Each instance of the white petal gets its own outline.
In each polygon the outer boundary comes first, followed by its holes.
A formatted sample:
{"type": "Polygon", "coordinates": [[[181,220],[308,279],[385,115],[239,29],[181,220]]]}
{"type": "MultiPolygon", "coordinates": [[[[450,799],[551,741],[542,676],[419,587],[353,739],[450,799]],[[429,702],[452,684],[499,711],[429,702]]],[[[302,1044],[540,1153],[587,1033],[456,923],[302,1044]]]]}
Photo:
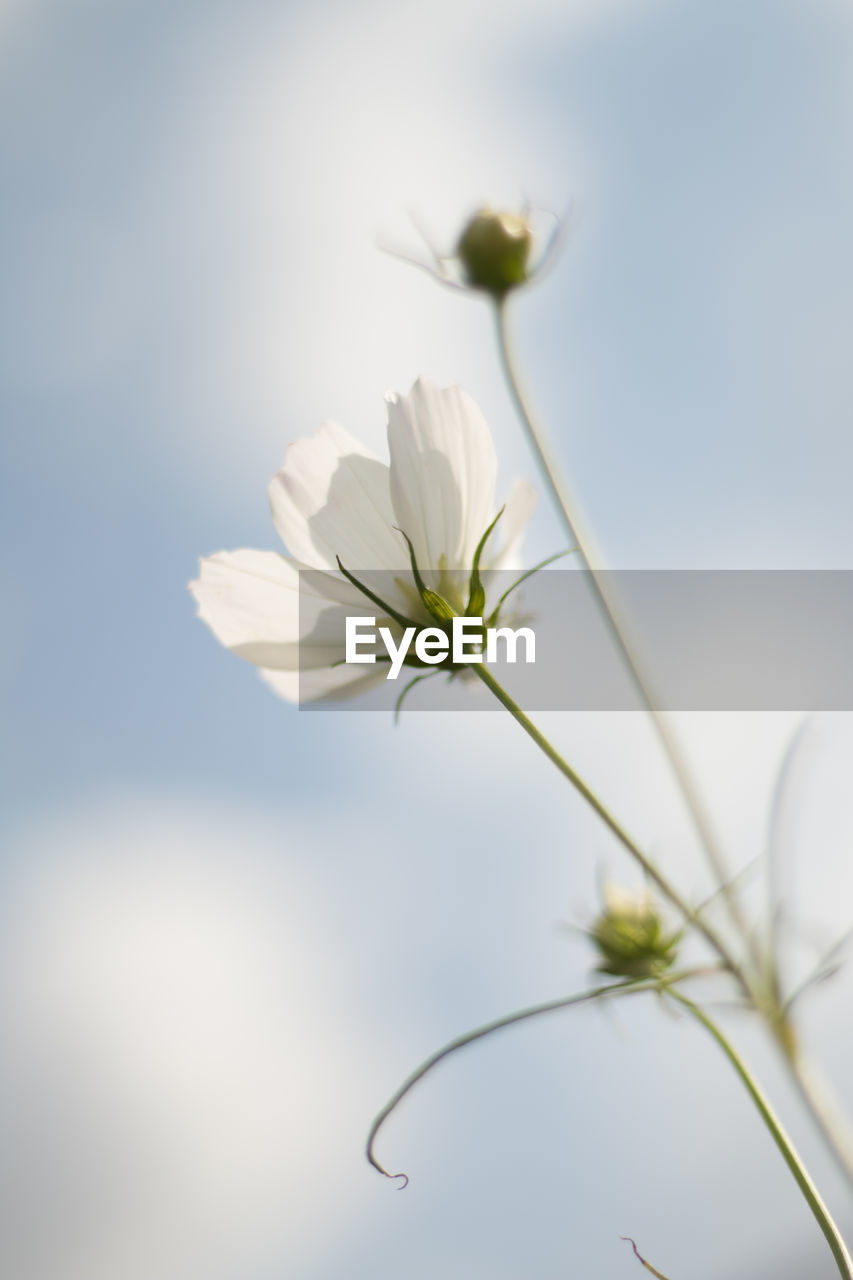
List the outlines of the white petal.
{"type": "Polygon", "coordinates": [[[333,700],[346,700],[357,696],[375,686],[385,679],[387,668],[384,664],[370,667],[341,666],[313,671],[300,671],[261,670],[260,675],[278,694],[289,701],[302,703],[310,701],[333,700]]]}
{"type": "Polygon", "coordinates": [[[258,641],[274,644],[291,644],[298,641],[298,570],[294,563],[278,553],[243,549],[233,552],[222,552],[200,561],[200,578],[189,586],[197,602],[199,615],[211,628],[222,644],[232,649],[258,641]]]}
{"type": "Polygon", "coordinates": [[[520,569],[520,550],[525,528],[537,503],[537,491],[527,480],[518,479],[513,484],[502,515],[494,532],[495,543],[500,549],[493,557],[489,557],[489,544],[487,544],[483,558],[483,567],[491,569],[520,569]]]}
{"type": "Polygon", "coordinates": [[[408,561],[405,544],[393,527],[396,523],[391,501],[388,468],[342,428],[328,422],[311,438],[295,442],[288,449],[285,465],[273,480],[268,493],[277,530],[293,556],[310,567],[335,569],[337,555],[351,571],[380,568],[398,571],[406,568],[408,561]]]}
{"type": "MultiPolygon", "coordinates": [[[[224,645],[242,659],[283,677],[281,682],[271,681],[284,696],[303,701],[326,695],[330,690],[366,679],[364,665],[345,666],[345,620],[348,615],[374,617],[377,626],[391,625],[391,619],[340,574],[310,569],[271,551],[244,550],[219,553],[200,562],[200,578],[189,586],[197,602],[199,615],[224,645]],[[322,671],[330,672],[327,682],[320,679],[322,671]]],[[[390,585],[387,572],[365,575],[366,583],[380,593],[390,585]]],[[[385,665],[379,665],[367,673],[384,679],[385,665]]]]}
{"type": "MultiPolygon", "coordinates": [[[[200,578],[189,586],[197,602],[199,615],[228,649],[256,665],[294,670],[311,666],[328,666],[345,656],[341,640],[343,625],[341,617],[348,609],[330,601],[325,592],[326,576],[313,573],[299,575],[301,566],[276,553],[252,550],[219,553],[200,562],[200,578]]],[[[346,582],[334,582],[336,598],[360,609],[364,599],[346,582]]]]}
{"type": "Polygon", "coordinates": [[[496,455],[491,435],[479,408],[465,391],[457,387],[440,389],[420,378],[406,397],[386,396],[391,473],[391,496],[397,524],[410,536],[421,568],[438,568],[442,559],[448,568],[469,568],[477,545],[495,514],[496,455]]]}

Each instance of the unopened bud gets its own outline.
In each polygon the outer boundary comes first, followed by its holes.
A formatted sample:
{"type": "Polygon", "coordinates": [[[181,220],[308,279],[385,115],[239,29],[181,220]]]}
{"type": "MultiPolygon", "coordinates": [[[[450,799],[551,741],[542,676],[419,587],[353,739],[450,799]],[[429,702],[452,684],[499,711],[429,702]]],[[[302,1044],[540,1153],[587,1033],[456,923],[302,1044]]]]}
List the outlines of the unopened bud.
{"type": "Polygon", "coordinates": [[[438,622],[442,624],[451,622],[455,615],[453,610],[443,596],[427,587],[423,587],[420,593],[422,601],[431,616],[438,622]]]}
{"type": "Polygon", "coordinates": [[[527,220],[518,214],[495,211],[485,208],[480,210],[470,219],[458,243],[457,254],[466,276],[467,283],[473,288],[483,290],[498,299],[528,280],[528,263],[532,242],[531,230],[527,220]]]}
{"type": "Polygon", "coordinates": [[[661,976],[674,962],[681,934],[666,934],[660,917],[649,895],[645,893],[631,895],[608,885],[604,890],[605,906],[589,933],[598,950],[600,962],[597,967],[600,972],[620,977],[640,979],[661,976]]]}

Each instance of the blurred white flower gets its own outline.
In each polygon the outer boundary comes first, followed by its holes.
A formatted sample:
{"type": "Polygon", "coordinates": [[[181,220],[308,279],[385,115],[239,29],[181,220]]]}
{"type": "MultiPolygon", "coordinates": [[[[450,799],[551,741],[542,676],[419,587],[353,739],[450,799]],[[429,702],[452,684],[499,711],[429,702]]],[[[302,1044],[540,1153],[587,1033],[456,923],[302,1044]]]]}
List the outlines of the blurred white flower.
{"type": "MultiPolygon", "coordinates": [[[[386,613],[339,570],[340,564],[394,611],[425,626],[434,622],[423,604],[410,561],[413,554],[425,587],[458,598],[460,571],[468,582],[478,547],[498,514],[495,497],[497,462],[492,436],[478,407],[461,387],[440,389],[419,378],[408,396],[386,395],[390,467],[335,423],[325,423],[313,437],[293,443],[269,490],[274,523],[291,556],[259,550],[223,551],[201,561],[199,580],[190,584],[201,617],[228,649],[256,665],[278,693],[291,700],[351,696],[385,678],[383,665],[344,665],[344,616],[374,612],[379,623],[394,625],[393,612],[386,613]]],[[[535,491],[526,481],[514,484],[497,526],[482,548],[481,569],[516,569],[523,530],[535,502],[535,491]]]]}

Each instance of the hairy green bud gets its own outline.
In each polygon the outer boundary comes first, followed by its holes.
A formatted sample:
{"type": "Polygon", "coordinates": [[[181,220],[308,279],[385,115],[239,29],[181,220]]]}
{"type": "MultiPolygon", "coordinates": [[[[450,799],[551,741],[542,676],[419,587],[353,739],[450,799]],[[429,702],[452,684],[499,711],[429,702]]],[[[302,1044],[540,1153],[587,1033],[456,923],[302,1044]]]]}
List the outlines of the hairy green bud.
{"type": "Polygon", "coordinates": [[[483,208],[474,214],[463,231],[457,247],[457,255],[465,273],[467,283],[473,288],[486,292],[501,300],[509,291],[528,281],[528,264],[532,243],[532,234],[527,220],[520,215],[483,208]]]}
{"type": "Polygon", "coordinates": [[[598,971],[618,977],[642,979],[661,976],[675,961],[681,933],[670,934],[666,932],[660,917],[649,895],[644,893],[631,895],[608,885],[604,891],[605,905],[589,934],[599,953],[598,971]]]}

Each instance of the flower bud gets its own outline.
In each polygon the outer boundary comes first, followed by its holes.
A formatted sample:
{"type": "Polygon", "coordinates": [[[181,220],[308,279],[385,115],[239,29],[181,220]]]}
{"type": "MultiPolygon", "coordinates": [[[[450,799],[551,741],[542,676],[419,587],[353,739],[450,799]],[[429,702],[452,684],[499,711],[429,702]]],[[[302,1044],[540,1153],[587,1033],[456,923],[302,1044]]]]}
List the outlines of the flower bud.
{"type": "Polygon", "coordinates": [[[661,976],[674,962],[681,933],[666,934],[660,917],[648,893],[631,895],[612,886],[605,886],[604,893],[605,905],[589,934],[598,950],[600,959],[597,971],[619,977],[641,979],[661,976]]]}
{"type": "Polygon", "coordinates": [[[465,273],[467,283],[473,288],[483,290],[497,299],[528,280],[528,263],[532,242],[531,230],[526,219],[518,214],[499,212],[485,208],[478,211],[470,220],[464,230],[457,246],[457,255],[465,273]]]}
{"type": "Polygon", "coordinates": [[[455,615],[452,608],[440,594],[424,586],[420,593],[422,602],[432,617],[440,624],[451,622],[455,615]]]}

